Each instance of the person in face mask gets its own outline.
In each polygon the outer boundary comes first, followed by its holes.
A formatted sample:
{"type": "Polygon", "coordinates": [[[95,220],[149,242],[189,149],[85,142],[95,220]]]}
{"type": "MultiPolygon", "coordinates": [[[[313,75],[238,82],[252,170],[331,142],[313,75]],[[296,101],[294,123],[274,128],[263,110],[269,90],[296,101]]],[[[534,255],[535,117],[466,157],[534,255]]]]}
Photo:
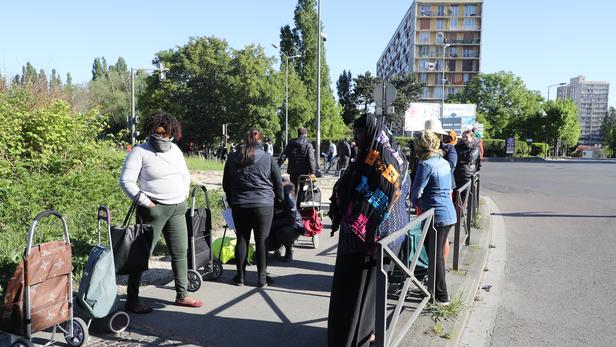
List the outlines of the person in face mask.
{"type": "MultiPolygon", "coordinates": [[[[120,177],[120,186],[132,201],[140,192],[137,211],[137,217],[142,219],[144,224],[151,224],[154,229],[152,251],[163,234],[168,250],[172,258],[172,267],[175,279],[176,305],[192,307],[199,307],[203,305],[202,301],[187,296],[187,255],[188,237],[185,216],[187,205],[186,201],[189,192],[190,176],[181,150],[173,143],[173,139],[180,139],[182,135],[181,126],[176,118],[162,111],[149,116],[144,127],[144,133],[150,134],[146,142],[137,146],[129,153],[124,162],[120,177]]],[[[139,300],[139,292],[141,273],[130,274],[128,279],[126,309],[134,313],[152,313],[152,308],[139,300]]]]}

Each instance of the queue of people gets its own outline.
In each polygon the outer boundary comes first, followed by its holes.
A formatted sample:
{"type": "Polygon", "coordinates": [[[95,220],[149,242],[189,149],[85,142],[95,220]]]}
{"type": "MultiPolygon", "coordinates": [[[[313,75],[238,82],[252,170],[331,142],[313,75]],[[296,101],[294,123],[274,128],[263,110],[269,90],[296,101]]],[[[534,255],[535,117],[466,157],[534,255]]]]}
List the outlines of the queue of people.
{"type": "MultiPolygon", "coordinates": [[[[428,288],[434,288],[433,297],[437,303],[447,305],[449,301],[445,264],[447,257],[448,234],[457,220],[452,198],[453,188],[463,186],[480,168],[480,143],[472,130],[464,131],[458,141],[456,134],[445,131],[438,120],[428,120],[424,130],[413,139],[413,156],[408,159],[383,121],[376,116],[364,114],[353,123],[353,141],[342,140],[338,149],[333,142],[329,151],[339,157],[338,170],[345,170],[333,188],[329,213],[332,223],[332,233],[339,231],[336,263],[333,276],[328,319],[328,345],[333,346],[366,346],[374,342],[376,297],[376,242],[405,225],[411,219],[408,212],[412,206],[419,211],[434,208],[434,232],[427,235],[425,243],[429,255],[430,267],[436,268],[436,276],[428,279],[428,288]]],[[[287,261],[293,260],[293,244],[303,232],[302,218],[297,211],[296,185],[300,175],[314,175],[318,172],[314,148],[307,137],[307,129],[299,128],[297,138],[289,142],[276,162],[271,153],[272,143],[263,137],[259,130],[252,128],[246,132],[243,143],[235,146],[226,159],[223,175],[223,190],[231,207],[237,235],[237,245],[235,249],[236,269],[233,283],[241,287],[248,281],[246,271],[251,233],[256,243],[257,287],[264,287],[274,282],[267,272],[267,253],[272,250],[287,261]],[[288,158],[289,180],[282,178],[280,167],[288,158]]],[[[150,135],[147,142],[136,147],[128,154],[121,172],[120,185],[130,199],[138,199],[137,217],[154,227],[153,249],[162,234],[172,259],[176,295],[175,305],[198,308],[204,303],[187,295],[187,230],[184,216],[190,180],[182,152],[172,141],[181,138],[182,130],[178,120],[166,113],[157,113],[148,118],[146,129],[150,135]]],[[[139,300],[140,273],[129,275],[126,309],[134,313],[150,313],[152,308],[139,300]]]]}

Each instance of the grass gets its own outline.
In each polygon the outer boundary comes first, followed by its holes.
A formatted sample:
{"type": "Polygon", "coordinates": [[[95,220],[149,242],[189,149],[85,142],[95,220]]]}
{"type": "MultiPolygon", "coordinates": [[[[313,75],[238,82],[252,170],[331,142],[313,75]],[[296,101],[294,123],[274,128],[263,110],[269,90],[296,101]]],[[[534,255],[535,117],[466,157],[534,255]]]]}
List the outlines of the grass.
{"type": "Polygon", "coordinates": [[[478,211],[472,219],[471,223],[471,227],[475,229],[481,229],[481,215],[479,211],[478,211]]]}
{"type": "Polygon", "coordinates": [[[185,158],[189,170],[200,171],[222,171],[224,167],[224,162],[215,160],[208,159],[204,159],[198,156],[188,156],[185,158]]]}
{"type": "Polygon", "coordinates": [[[451,299],[449,305],[432,304],[428,305],[427,309],[431,314],[435,324],[450,320],[456,317],[462,309],[464,309],[466,306],[461,297],[461,295],[457,295],[451,299]]]}

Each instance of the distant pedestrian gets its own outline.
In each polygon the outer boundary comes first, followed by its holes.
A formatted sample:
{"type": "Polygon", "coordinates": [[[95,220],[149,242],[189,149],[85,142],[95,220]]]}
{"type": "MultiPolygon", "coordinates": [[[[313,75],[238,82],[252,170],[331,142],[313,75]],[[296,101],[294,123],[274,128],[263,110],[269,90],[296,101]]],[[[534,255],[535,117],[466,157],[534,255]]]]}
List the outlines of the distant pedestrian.
{"type": "Polygon", "coordinates": [[[335,267],[332,285],[328,318],[328,346],[367,346],[374,341],[376,306],[376,242],[408,223],[409,219],[406,202],[409,190],[409,182],[407,172],[408,163],[396,141],[383,122],[372,115],[363,115],[354,122],[354,135],[358,148],[358,160],[348,168],[334,186],[329,215],[332,220],[332,232],[340,229],[335,267]]]}
{"type": "MultiPolygon", "coordinates": [[[[186,200],[189,191],[190,177],[182,151],[172,141],[181,138],[182,133],[180,124],[175,117],[163,112],[150,116],[146,122],[145,129],[149,136],[147,142],[134,147],[125,159],[120,176],[120,187],[133,201],[139,195],[137,211],[137,218],[145,223],[153,226],[154,232],[151,253],[163,234],[170,256],[175,282],[176,297],[175,304],[183,306],[200,307],[203,303],[199,300],[188,296],[187,261],[188,236],[185,214],[187,207],[186,200]]],[[[135,313],[152,313],[152,308],[139,300],[139,290],[142,272],[128,275],[126,310],[135,313]]]]}
{"type": "Polygon", "coordinates": [[[351,156],[351,147],[349,143],[347,138],[345,138],[340,142],[338,165],[337,169],[338,171],[346,169],[348,167],[350,158],[351,156]]]}
{"type": "Polygon", "coordinates": [[[449,304],[449,297],[445,277],[445,260],[443,254],[448,235],[452,227],[457,221],[456,213],[451,196],[451,172],[449,164],[443,158],[443,154],[440,148],[440,139],[436,134],[430,131],[423,131],[415,140],[415,149],[420,159],[411,188],[411,200],[412,204],[424,211],[434,208],[434,225],[437,233],[429,232],[426,238],[425,243],[429,258],[429,268],[436,269],[436,279],[429,273],[428,282],[428,287],[431,292],[434,288],[433,296],[438,303],[449,304]],[[434,256],[434,243],[436,237],[436,260],[434,256]]]}
{"type": "Polygon", "coordinates": [[[299,128],[297,131],[298,137],[290,141],[281,154],[278,160],[278,165],[282,166],[287,157],[289,160],[287,172],[290,176],[290,180],[296,185],[300,175],[312,175],[317,173],[317,168],[314,148],[307,137],[307,128],[299,128]]]}
{"type": "Polygon", "coordinates": [[[223,175],[223,188],[231,207],[238,237],[235,251],[236,267],[237,273],[233,280],[236,285],[243,285],[245,280],[246,265],[248,261],[248,249],[252,231],[254,231],[254,237],[256,244],[256,260],[258,276],[257,287],[263,287],[272,281],[267,275],[266,240],[269,234],[275,207],[280,208],[283,196],[280,170],[270,155],[264,151],[261,142],[261,133],[253,128],[247,132],[244,144],[239,147],[238,151],[231,154],[225,165],[223,175]]]}
{"type": "Polygon", "coordinates": [[[273,144],[271,138],[267,137],[266,137],[264,141],[264,150],[269,154],[273,156],[273,144]]]}
{"type": "Polygon", "coordinates": [[[454,174],[457,187],[461,187],[473,178],[473,177],[478,170],[481,164],[480,156],[479,139],[476,139],[472,130],[467,130],[462,133],[462,138],[455,147],[456,148],[458,161],[454,174]]]}
{"type": "Polygon", "coordinates": [[[471,129],[474,135],[474,137],[478,139],[479,140],[480,156],[480,160],[483,161],[484,156],[484,152],[483,135],[479,129],[475,127],[474,127],[471,129]]]}
{"type": "Polygon", "coordinates": [[[328,151],[326,155],[327,168],[326,168],[325,172],[327,173],[335,163],[337,160],[337,149],[335,143],[331,140],[330,143],[328,147],[328,151]]]}

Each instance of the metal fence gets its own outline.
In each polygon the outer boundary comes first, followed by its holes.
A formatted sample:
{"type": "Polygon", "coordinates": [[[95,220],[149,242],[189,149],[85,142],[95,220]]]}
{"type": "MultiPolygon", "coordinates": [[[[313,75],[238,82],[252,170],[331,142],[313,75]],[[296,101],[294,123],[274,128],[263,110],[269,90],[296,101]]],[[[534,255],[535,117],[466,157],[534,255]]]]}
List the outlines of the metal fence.
{"type": "Polygon", "coordinates": [[[461,187],[454,190],[454,205],[456,210],[457,220],[454,232],[454,239],[453,262],[452,266],[454,270],[459,270],[459,260],[461,248],[470,244],[472,226],[472,222],[479,210],[480,177],[478,173],[473,176],[473,178],[461,187]],[[462,229],[464,232],[464,237],[462,240],[461,238],[462,229]]]}
{"type": "MultiPolygon", "coordinates": [[[[421,248],[429,232],[436,234],[434,226],[434,209],[429,209],[399,230],[378,241],[377,248],[376,319],[375,333],[377,346],[382,347],[397,346],[402,340],[407,332],[429,301],[434,290],[429,291],[415,275],[414,271],[421,252],[421,248]],[[389,246],[404,237],[404,245],[408,251],[410,240],[407,233],[418,226],[422,226],[422,231],[418,246],[409,264],[407,259],[402,260],[398,257],[399,253],[393,250],[389,246]],[[388,273],[395,268],[399,269],[404,279],[402,289],[399,294],[393,314],[388,319],[388,292],[389,284],[388,273]],[[397,330],[403,306],[412,283],[420,290],[423,298],[407,320],[402,324],[402,328],[397,330]],[[386,324],[389,319],[390,325],[386,324]]],[[[433,248],[436,253],[437,238],[433,237],[435,244],[433,248]]],[[[435,269],[428,269],[433,272],[432,276],[435,277],[435,269]]]]}

